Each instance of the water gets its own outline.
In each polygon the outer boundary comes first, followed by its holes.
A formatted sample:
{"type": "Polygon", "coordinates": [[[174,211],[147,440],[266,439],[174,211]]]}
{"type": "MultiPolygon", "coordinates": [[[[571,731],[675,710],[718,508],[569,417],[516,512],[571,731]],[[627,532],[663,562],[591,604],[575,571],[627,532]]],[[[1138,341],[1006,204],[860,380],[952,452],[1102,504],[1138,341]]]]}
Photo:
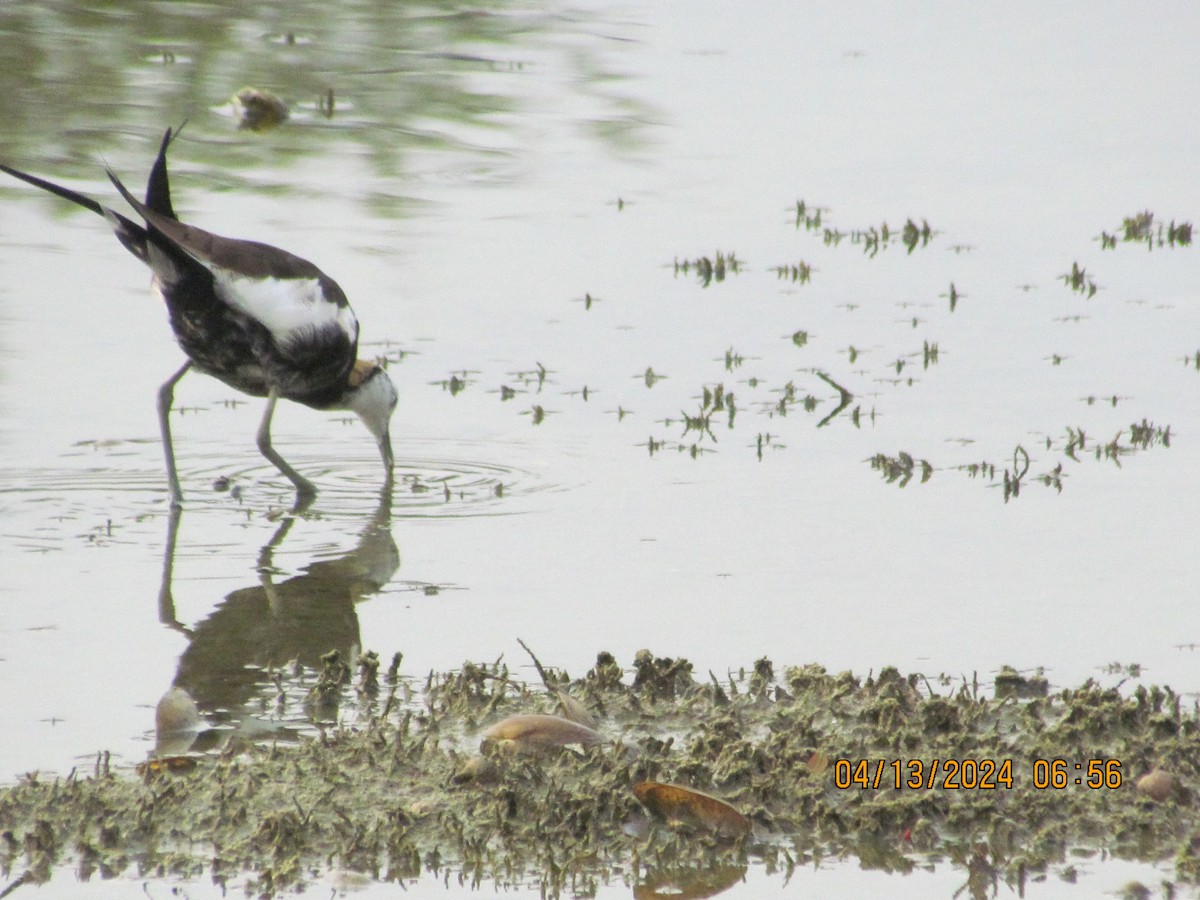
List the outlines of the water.
{"type": "MultiPolygon", "coordinates": [[[[214,624],[230,620],[235,598],[279,583],[305,583],[318,563],[360,563],[364,534],[383,542],[372,586],[346,581],[344,645],[402,653],[407,676],[501,655],[523,666],[520,637],[546,661],[579,675],[602,649],[626,663],[644,646],[719,673],[761,658],[866,672],[883,667],[986,678],[1002,664],[1046,668],[1054,685],[1121,678],[1113,663],[1195,694],[1195,568],[1198,347],[1195,248],[1100,242],[1145,209],[1162,225],[1196,218],[1200,192],[1192,174],[1199,89],[1189,72],[1200,20],[1193,8],[1010,4],[1000,11],[954,6],[776,4],[735,16],[718,4],[656,4],[649,10],[598,2],[474,11],[353,3],[335,17],[288,8],[133,5],[116,12],[54,4],[5,9],[2,160],[115,202],[101,165],[140,187],[165,126],[190,121],[171,153],[175,203],[184,218],[219,233],[267,240],[315,261],[343,285],[363,325],[363,355],[387,355],[402,396],[393,426],[400,483],[381,531],[377,451],[360,426],[284,403],[275,417],[275,447],[323,489],[311,511],[280,533],[288,486],[253,448],[260,405],[194,374],[177,387],[176,448],[187,502],[172,552],[153,393],[182,360],[140,269],[95,217],[15,182],[0,185],[0,599],[0,691],[10,736],[0,747],[0,780],[34,769],[65,772],[105,749],[132,764],[153,749],[153,708],[214,624]],[[290,121],[265,134],[235,129],[226,98],[247,84],[275,91],[293,106],[290,121]],[[908,221],[933,228],[928,245],[866,253],[850,233],[908,221]],[[742,263],[705,287],[693,263],[722,253],[742,263]],[[914,459],[914,478],[888,481],[867,462],[902,463],[914,459]],[[719,384],[737,412],[702,405],[719,384]],[[1061,279],[1076,263],[1087,271],[1078,293],[1061,279]],[[1019,495],[1005,499],[1004,470],[1023,476],[1019,495]],[[807,284],[774,268],[811,265],[807,284]],[[990,463],[994,478],[958,467],[990,463]],[[1130,428],[1152,425],[1140,449],[1130,428]]],[[[201,710],[221,724],[248,715],[268,677],[260,672],[242,696],[213,694],[201,710]]],[[[217,650],[221,666],[278,664],[250,648],[217,650]]]]}

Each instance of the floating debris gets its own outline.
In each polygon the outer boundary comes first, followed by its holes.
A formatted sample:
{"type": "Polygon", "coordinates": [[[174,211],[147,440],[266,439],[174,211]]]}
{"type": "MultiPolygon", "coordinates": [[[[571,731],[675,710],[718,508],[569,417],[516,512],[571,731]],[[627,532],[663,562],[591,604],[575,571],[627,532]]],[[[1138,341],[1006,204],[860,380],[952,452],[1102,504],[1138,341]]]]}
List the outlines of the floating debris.
{"type": "Polygon", "coordinates": [[[243,87],[231,99],[239,128],[255,131],[264,131],[276,127],[288,118],[289,112],[287,104],[277,96],[268,91],[250,87],[243,87]]]}

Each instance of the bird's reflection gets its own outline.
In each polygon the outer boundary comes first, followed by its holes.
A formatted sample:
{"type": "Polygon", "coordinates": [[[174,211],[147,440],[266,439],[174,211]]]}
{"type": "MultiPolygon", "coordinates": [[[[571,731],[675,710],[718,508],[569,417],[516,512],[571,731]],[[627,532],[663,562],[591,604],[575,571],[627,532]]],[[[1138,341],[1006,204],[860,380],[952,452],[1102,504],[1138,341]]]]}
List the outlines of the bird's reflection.
{"type": "Polygon", "coordinates": [[[391,490],[384,489],[376,512],[366,521],[355,547],[335,558],[314,560],[295,575],[279,581],[272,557],[288,535],[305,503],[288,515],[259,553],[258,583],[230,592],[205,620],[190,628],[176,619],[171,584],[175,546],[181,518],[178,508],[170,513],[159,602],[161,621],[189,637],[189,644],[181,656],[173,683],[156,709],[157,754],[164,755],[207,749],[238,732],[251,738],[257,727],[267,727],[256,717],[266,698],[280,694],[273,675],[286,665],[321,671],[322,657],[334,649],[352,663],[362,647],[355,604],[377,592],[393,577],[400,564],[399,551],[390,531],[391,490]]]}
{"type": "Polygon", "coordinates": [[[648,869],[640,882],[634,886],[633,893],[635,900],[706,900],[719,894],[744,881],[748,868],[746,864],[730,864],[694,869],[684,868],[674,869],[668,868],[648,869]]]}

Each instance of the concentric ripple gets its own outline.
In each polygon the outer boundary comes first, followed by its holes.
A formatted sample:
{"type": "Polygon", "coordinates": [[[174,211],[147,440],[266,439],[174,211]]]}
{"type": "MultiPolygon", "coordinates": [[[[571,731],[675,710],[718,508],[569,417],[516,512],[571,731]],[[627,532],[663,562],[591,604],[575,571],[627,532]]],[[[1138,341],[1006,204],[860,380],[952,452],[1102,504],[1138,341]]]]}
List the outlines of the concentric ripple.
{"type": "MultiPolygon", "coordinates": [[[[79,444],[41,466],[6,466],[0,489],[0,533],[13,547],[35,552],[53,550],[78,540],[99,544],[141,540],[140,529],[114,526],[156,517],[166,509],[167,485],[159,442],[140,438],[79,444]]],[[[535,466],[520,466],[483,458],[485,452],[521,457],[531,455],[526,447],[426,441],[428,448],[451,446],[455,453],[422,455],[419,441],[398,446],[389,516],[394,519],[455,518],[520,514],[536,509],[535,496],[565,490],[565,486],[547,481],[535,466]]],[[[296,496],[289,482],[251,447],[235,455],[227,444],[192,440],[177,449],[186,510],[214,513],[226,508],[253,516],[291,509],[296,496]]],[[[376,509],[382,501],[384,477],[378,456],[369,444],[330,463],[319,440],[278,442],[290,463],[318,486],[319,494],[306,513],[323,518],[361,518],[364,509],[376,509]]]]}

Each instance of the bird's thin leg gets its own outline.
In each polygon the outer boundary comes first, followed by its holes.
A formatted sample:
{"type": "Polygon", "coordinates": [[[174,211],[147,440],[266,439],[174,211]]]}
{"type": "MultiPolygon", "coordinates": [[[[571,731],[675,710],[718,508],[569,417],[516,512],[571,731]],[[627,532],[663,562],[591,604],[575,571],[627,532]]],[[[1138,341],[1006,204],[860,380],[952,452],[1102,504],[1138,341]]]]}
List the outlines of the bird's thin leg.
{"type": "Polygon", "coordinates": [[[316,494],[316,489],[314,485],[294,470],[273,448],[271,444],[270,429],[271,421],[278,396],[277,392],[273,388],[269,393],[266,407],[257,434],[257,445],[261,453],[283,474],[295,485],[299,498],[310,498],[316,494]]]}
{"type": "Polygon", "coordinates": [[[190,359],[159,388],[157,405],[161,436],[168,477],[170,500],[170,505],[174,508],[180,508],[182,504],[182,494],[178,478],[170,429],[169,415],[173,402],[173,391],[176,384],[192,367],[190,359]]]}

